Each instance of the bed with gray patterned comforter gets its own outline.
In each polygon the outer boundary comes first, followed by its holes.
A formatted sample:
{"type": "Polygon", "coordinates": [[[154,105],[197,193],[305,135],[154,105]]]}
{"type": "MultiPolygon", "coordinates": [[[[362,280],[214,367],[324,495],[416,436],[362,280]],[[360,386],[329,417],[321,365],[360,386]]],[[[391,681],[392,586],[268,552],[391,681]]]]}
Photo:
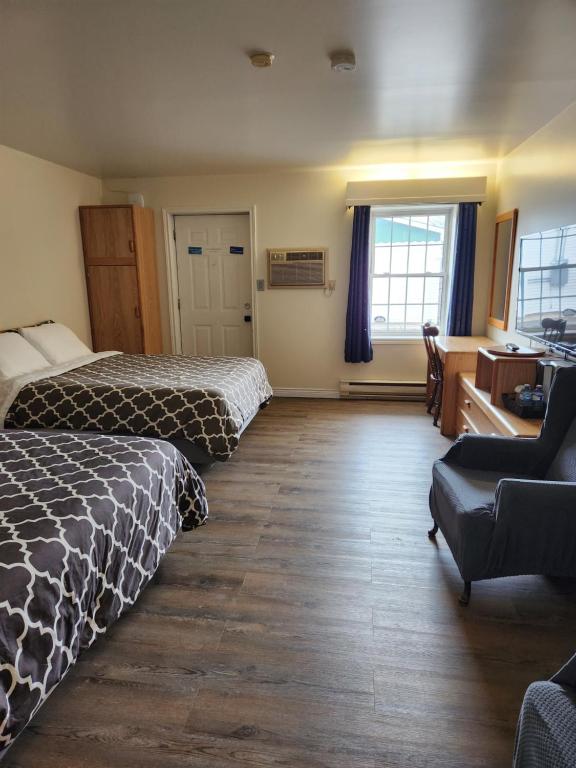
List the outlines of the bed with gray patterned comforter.
{"type": "Polygon", "coordinates": [[[175,355],[138,355],[114,354],[56,375],[49,374],[22,386],[5,417],[5,427],[63,429],[139,435],[192,442],[212,459],[226,461],[237,448],[241,432],[272,394],[264,367],[258,360],[251,358],[219,357],[191,357],[175,355]]]}
{"type": "Polygon", "coordinates": [[[0,431],[0,758],[83,651],[135,602],[182,526],[188,530],[203,523],[208,513],[203,484],[190,465],[171,444],[147,439],[88,434],[0,431]]]}

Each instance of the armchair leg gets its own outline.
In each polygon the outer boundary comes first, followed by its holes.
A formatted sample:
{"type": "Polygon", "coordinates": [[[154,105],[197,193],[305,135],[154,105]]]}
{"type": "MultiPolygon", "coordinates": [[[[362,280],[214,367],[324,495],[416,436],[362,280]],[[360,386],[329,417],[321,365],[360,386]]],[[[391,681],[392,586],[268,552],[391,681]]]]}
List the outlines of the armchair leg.
{"type": "Polygon", "coordinates": [[[428,531],[428,537],[431,539],[435,538],[439,528],[438,529],[438,525],[435,520],[433,526],[433,528],[428,531]]]}
{"type": "Polygon", "coordinates": [[[469,604],[471,592],[471,581],[464,581],[464,588],[462,593],[459,598],[459,604],[464,607],[468,606],[469,604]]]}

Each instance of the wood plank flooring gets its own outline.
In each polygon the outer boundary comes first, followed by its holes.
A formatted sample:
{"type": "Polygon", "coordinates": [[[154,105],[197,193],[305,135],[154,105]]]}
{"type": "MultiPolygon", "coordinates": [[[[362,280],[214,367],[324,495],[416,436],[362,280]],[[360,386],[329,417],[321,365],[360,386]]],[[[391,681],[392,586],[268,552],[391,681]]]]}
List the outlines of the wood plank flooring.
{"type": "Polygon", "coordinates": [[[457,605],[461,582],[443,538],[429,542],[427,498],[431,461],[449,447],[420,405],[373,402],[277,400],[252,423],[232,461],[205,472],[211,518],[204,529],[182,535],[162,564],[157,582],[150,585],[134,609],[85,655],[45,705],[5,759],[6,768],[456,768],[510,767],[515,726],[524,690],[531,681],[551,676],[576,646],[576,590],[572,583],[536,578],[505,579],[475,585],[469,609],[457,605]]]}

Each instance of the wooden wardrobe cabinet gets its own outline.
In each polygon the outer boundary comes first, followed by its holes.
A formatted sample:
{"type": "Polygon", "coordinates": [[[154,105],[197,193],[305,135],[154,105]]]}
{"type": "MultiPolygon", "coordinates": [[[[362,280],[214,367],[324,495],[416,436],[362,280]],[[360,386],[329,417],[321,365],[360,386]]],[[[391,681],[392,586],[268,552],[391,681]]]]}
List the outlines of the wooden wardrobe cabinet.
{"type": "Polygon", "coordinates": [[[80,219],[94,351],[116,350],[128,353],[156,354],[162,352],[162,345],[155,247],[153,210],[131,205],[80,206],[80,219]]]}

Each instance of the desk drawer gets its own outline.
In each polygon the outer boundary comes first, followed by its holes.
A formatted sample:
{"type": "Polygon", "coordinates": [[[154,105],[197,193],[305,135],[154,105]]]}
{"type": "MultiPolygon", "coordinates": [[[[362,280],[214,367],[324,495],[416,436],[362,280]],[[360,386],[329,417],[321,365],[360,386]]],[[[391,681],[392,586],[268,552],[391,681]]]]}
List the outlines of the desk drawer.
{"type": "Polygon", "coordinates": [[[476,426],[473,422],[469,420],[467,416],[463,411],[459,409],[458,412],[457,425],[457,429],[458,435],[465,434],[479,434],[478,430],[476,426]]]}
{"type": "Polygon", "coordinates": [[[458,419],[458,427],[460,431],[481,434],[502,434],[497,425],[492,422],[482,410],[475,401],[471,399],[466,391],[461,387],[458,388],[458,403],[457,407],[458,419]]]}

